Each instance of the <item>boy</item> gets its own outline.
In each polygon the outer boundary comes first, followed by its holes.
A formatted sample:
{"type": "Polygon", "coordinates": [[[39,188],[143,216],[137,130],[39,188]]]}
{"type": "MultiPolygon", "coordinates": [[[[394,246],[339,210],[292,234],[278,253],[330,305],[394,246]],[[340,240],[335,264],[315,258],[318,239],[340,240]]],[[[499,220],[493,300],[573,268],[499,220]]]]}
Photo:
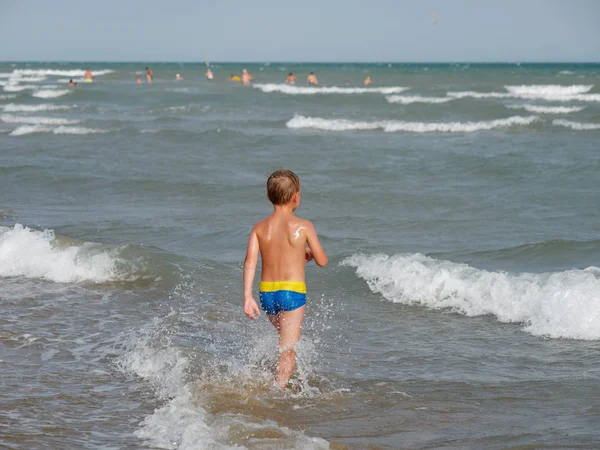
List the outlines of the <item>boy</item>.
{"type": "Polygon", "coordinates": [[[252,321],[261,314],[252,294],[252,288],[259,252],[262,260],[260,291],[260,301],[263,309],[279,335],[279,357],[275,381],[283,388],[286,386],[294,368],[296,354],[295,346],[299,338],[304,315],[306,294],[305,277],[305,263],[314,259],[317,265],[323,267],[328,263],[328,259],[319,241],[314,227],[310,221],[300,219],[293,214],[300,204],[300,181],[296,174],[289,170],[282,169],[274,172],[269,176],[267,183],[267,196],[275,208],[271,215],[255,224],[250,234],[244,266],[244,312],[252,321]]]}

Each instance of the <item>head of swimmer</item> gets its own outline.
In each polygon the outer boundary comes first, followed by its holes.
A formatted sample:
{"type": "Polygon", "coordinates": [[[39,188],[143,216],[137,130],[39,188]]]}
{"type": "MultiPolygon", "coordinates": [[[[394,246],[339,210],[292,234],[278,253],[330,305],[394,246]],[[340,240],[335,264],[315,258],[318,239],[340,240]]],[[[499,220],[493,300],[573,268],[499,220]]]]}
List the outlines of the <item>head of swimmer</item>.
{"type": "Polygon", "coordinates": [[[290,170],[286,169],[279,169],[272,173],[267,180],[267,197],[275,207],[282,206],[290,206],[294,212],[298,207],[301,199],[300,190],[300,181],[298,176],[290,170]]]}

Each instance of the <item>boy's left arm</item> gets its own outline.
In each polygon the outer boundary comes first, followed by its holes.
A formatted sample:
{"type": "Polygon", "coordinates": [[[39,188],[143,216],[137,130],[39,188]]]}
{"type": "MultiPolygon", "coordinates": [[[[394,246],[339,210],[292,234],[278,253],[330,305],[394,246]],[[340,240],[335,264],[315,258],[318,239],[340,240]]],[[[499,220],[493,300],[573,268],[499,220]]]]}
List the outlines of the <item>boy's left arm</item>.
{"type": "Polygon", "coordinates": [[[252,295],[252,287],[255,275],[257,262],[258,261],[259,245],[258,238],[254,229],[253,229],[249,237],[246,257],[244,264],[243,284],[244,294],[244,311],[248,318],[254,320],[261,314],[257,304],[252,295]]]}

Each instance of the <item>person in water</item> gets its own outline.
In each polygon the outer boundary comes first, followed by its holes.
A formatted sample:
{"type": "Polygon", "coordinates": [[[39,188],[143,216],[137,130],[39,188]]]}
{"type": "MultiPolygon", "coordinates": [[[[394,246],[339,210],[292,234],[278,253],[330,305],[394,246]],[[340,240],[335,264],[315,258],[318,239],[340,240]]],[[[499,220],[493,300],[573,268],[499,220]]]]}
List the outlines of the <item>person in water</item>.
{"type": "Polygon", "coordinates": [[[295,83],[298,79],[291,71],[286,78],[286,83],[291,84],[295,84],[295,83]]]}
{"type": "Polygon", "coordinates": [[[70,79],[68,83],[69,88],[70,87],[74,87],[77,86],[78,83],[74,82],[73,79],[70,79]]]}
{"type": "Polygon", "coordinates": [[[242,70],[241,81],[243,85],[249,85],[251,81],[252,81],[254,77],[246,70],[248,69],[244,69],[242,70]]]}
{"type": "Polygon", "coordinates": [[[241,78],[240,77],[233,74],[230,74],[229,79],[231,81],[236,82],[240,82],[241,80],[241,78]]]}
{"type": "Polygon", "coordinates": [[[94,77],[93,76],[91,70],[88,68],[87,67],[84,76],[84,80],[87,82],[92,82],[94,77]]]}
{"type": "Polygon", "coordinates": [[[210,68],[207,68],[205,75],[207,80],[212,80],[214,79],[214,75],[210,68]]]}
{"type": "Polygon", "coordinates": [[[317,77],[315,76],[313,72],[312,73],[311,71],[307,77],[307,83],[313,85],[319,85],[317,77]]]}
{"type": "Polygon", "coordinates": [[[137,84],[141,84],[142,82],[141,78],[138,76],[136,78],[136,82],[137,84]]]}
{"type": "Polygon", "coordinates": [[[260,252],[262,261],[261,280],[259,288],[259,297],[262,308],[279,334],[279,356],[275,380],[282,388],[286,387],[294,368],[296,356],[296,345],[299,339],[304,316],[306,296],[305,273],[305,264],[314,259],[318,266],[323,267],[328,264],[328,258],[321,245],[314,227],[310,221],[298,218],[294,214],[300,203],[300,182],[298,176],[289,170],[281,169],[272,173],[267,180],[267,196],[275,208],[271,215],[255,224],[250,233],[244,265],[243,283],[244,299],[244,311],[247,317],[254,320],[261,314],[252,292],[253,283],[260,252]]]}
{"type": "Polygon", "coordinates": [[[365,80],[364,81],[364,85],[367,86],[372,84],[372,80],[370,76],[367,76],[365,80]]]}
{"type": "Polygon", "coordinates": [[[146,78],[148,83],[152,83],[153,77],[153,72],[151,68],[147,67],[145,68],[146,72],[146,78]]]}
{"type": "Polygon", "coordinates": [[[175,79],[177,81],[182,81],[183,79],[183,77],[178,73],[177,72],[175,79]]]}

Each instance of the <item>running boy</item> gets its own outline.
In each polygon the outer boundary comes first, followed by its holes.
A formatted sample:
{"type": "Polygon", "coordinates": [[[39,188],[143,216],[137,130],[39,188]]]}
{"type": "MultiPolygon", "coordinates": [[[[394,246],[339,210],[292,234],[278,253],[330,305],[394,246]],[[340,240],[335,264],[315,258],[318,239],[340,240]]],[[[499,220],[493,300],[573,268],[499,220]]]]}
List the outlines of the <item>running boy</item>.
{"type": "Polygon", "coordinates": [[[259,290],[261,305],[279,335],[279,357],[275,381],[284,389],[294,369],[296,353],[295,347],[300,335],[304,315],[306,295],[305,276],[305,263],[314,259],[317,265],[324,267],[329,261],[319,241],[314,227],[310,221],[300,219],[293,214],[300,204],[300,180],[291,170],[281,170],[274,171],[269,177],[267,183],[267,196],[275,208],[271,215],[255,224],[249,236],[247,252],[244,265],[243,285],[244,289],[244,313],[251,319],[255,319],[261,314],[252,294],[252,287],[260,251],[262,262],[261,280],[259,290]]]}

